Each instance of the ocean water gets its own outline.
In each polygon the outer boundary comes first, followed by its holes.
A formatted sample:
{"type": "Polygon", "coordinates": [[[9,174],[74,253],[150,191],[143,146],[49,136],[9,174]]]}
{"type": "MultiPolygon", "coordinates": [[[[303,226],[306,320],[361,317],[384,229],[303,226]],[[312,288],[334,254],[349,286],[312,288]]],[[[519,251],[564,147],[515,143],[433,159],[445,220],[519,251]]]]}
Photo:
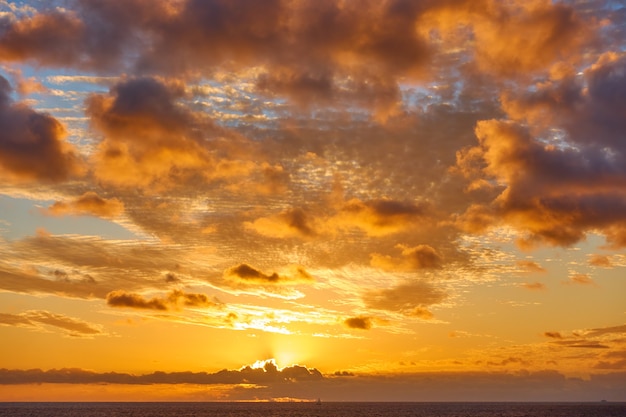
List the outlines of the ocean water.
{"type": "Polygon", "coordinates": [[[337,402],[320,404],[310,403],[0,403],[0,416],[21,417],[192,417],[626,417],[626,403],[347,403],[337,402]]]}

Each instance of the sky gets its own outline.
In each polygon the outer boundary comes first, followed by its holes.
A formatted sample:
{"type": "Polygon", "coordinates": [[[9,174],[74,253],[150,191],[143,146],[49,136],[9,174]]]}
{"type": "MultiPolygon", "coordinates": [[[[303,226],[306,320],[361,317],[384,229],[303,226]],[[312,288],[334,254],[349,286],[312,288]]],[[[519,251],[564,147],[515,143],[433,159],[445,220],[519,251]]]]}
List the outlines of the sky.
{"type": "Polygon", "coordinates": [[[371,401],[626,401],[626,2],[615,0],[166,0],[1,0],[0,13],[0,401],[371,401]]]}

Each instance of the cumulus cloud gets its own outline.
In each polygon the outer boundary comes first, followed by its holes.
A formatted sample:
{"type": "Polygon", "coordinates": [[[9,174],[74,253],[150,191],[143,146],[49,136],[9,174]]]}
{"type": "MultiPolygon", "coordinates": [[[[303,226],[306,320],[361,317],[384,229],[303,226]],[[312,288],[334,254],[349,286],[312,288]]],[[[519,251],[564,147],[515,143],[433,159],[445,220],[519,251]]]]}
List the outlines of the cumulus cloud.
{"type": "Polygon", "coordinates": [[[0,174],[11,180],[39,180],[49,182],[58,182],[66,179],[81,172],[81,163],[73,147],[64,141],[65,130],[62,124],[53,117],[47,114],[37,112],[23,103],[13,101],[11,95],[12,89],[7,80],[0,76],[0,123],[3,127],[0,133],[0,174]]]}
{"type": "Polygon", "coordinates": [[[124,212],[124,204],[118,198],[104,199],[94,192],[90,191],[69,202],[57,201],[44,211],[49,214],[58,216],[65,215],[90,215],[107,218],[115,217],[124,212]]]}
{"type": "Polygon", "coordinates": [[[620,55],[609,53],[602,56],[580,76],[573,72],[538,85],[536,91],[513,93],[503,96],[503,107],[511,120],[487,120],[479,122],[476,129],[479,146],[460,152],[458,164],[477,187],[486,178],[496,182],[503,189],[490,205],[477,206],[467,212],[461,223],[469,230],[477,230],[485,226],[502,223],[510,224],[526,235],[518,241],[524,247],[545,243],[566,246],[579,242],[589,231],[601,231],[611,245],[617,248],[623,244],[623,215],[626,204],[626,196],[623,191],[626,180],[626,172],[619,162],[624,154],[623,144],[617,139],[623,128],[622,103],[616,98],[626,85],[623,68],[626,60],[620,55]]]}
{"type": "Polygon", "coordinates": [[[297,101],[329,102],[339,97],[366,107],[373,106],[388,112],[400,98],[395,79],[401,76],[417,77],[424,73],[432,47],[415,29],[416,20],[422,9],[408,2],[367,2],[360,4],[310,1],[296,2],[272,0],[260,7],[241,0],[226,2],[219,0],[201,1],[191,0],[174,3],[137,0],[128,1],[125,7],[74,0],[67,9],[39,12],[31,16],[6,20],[0,42],[0,57],[8,61],[31,61],[43,65],[63,67],[69,66],[100,71],[121,67],[130,72],[157,73],[191,76],[224,68],[235,70],[248,67],[260,68],[257,84],[258,91],[278,92],[297,101]],[[294,51],[309,51],[305,55],[294,51]]]}
{"type": "Polygon", "coordinates": [[[43,325],[63,330],[67,335],[75,337],[90,337],[104,334],[101,326],[60,314],[57,314],[42,310],[33,310],[18,314],[0,313],[0,325],[16,326],[36,329],[40,330],[44,329],[43,325]]]}
{"type": "Polygon", "coordinates": [[[94,128],[105,135],[94,158],[96,176],[103,181],[122,187],[138,186],[145,187],[149,186],[168,187],[189,180],[209,181],[219,178],[246,176],[254,166],[253,162],[228,157],[229,153],[244,153],[249,147],[236,146],[241,137],[215,125],[204,113],[194,111],[178,102],[186,94],[184,85],[175,81],[166,82],[156,78],[144,77],[123,80],[112,87],[108,95],[94,94],[88,98],[86,111],[94,128]],[[214,155],[219,150],[220,156],[214,155]]]}

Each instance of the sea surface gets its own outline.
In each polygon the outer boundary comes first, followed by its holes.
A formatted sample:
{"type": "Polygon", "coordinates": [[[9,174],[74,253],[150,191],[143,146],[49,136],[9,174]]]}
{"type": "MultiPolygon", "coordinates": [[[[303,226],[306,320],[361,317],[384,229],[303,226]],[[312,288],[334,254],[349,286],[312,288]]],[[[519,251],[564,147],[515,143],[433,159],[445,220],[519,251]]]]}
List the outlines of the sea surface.
{"type": "Polygon", "coordinates": [[[0,416],[23,417],[188,417],[626,417],[626,403],[354,403],[342,402],[317,404],[312,403],[154,403],[0,403],[0,416]]]}

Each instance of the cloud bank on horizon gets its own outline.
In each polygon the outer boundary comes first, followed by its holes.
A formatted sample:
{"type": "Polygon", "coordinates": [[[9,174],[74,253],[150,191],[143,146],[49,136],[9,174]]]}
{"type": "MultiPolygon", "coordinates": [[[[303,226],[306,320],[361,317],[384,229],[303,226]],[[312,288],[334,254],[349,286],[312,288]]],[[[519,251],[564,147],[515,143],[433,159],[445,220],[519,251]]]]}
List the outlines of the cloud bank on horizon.
{"type": "MultiPolygon", "coordinates": [[[[498,377],[523,387],[534,378],[560,378],[563,390],[605,385],[616,398],[626,382],[624,303],[626,252],[626,5],[619,1],[317,0],[140,0],[114,1],[57,0],[50,2],[0,1],[0,332],[11,342],[0,348],[1,382],[18,389],[24,383],[205,384],[235,385],[231,398],[303,396],[303,390],[288,388],[300,378],[330,386],[381,384],[378,372],[415,379],[422,372],[465,381],[485,379],[484,392],[496,389],[498,377]],[[293,361],[260,370],[216,372],[281,355],[293,361]],[[54,345],[47,358],[19,346],[54,345]],[[281,390],[254,379],[252,375],[279,377],[281,390]],[[323,371],[292,364],[303,360],[323,371]]],[[[357,389],[345,389],[346,398],[360,398],[357,389]]]]}

